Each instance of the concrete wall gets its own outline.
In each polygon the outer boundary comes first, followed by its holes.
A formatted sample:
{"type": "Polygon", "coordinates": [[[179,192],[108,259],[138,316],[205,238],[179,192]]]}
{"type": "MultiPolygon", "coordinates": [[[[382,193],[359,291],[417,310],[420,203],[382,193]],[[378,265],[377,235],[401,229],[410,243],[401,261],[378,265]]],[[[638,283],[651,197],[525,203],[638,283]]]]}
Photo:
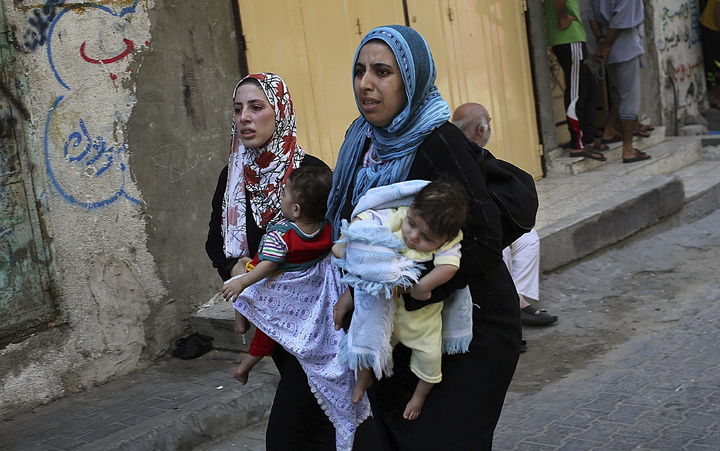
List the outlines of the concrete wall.
{"type": "Polygon", "coordinates": [[[662,108],[663,121],[668,127],[669,133],[674,134],[676,122],[680,126],[689,123],[693,123],[700,113],[700,109],[706,93],[706,87],[700,38],[699,11],[698,0],[655,0],[650,2],[653,9],[651,18],[654,31],[648,36],[654,40],[657,69],[659,74],[658,83],[662,108]]]}
{"type": "MultiPolygon", "coordinates": [[[[211,200],[220,170],[227,163],[232,107],[232,91],[244,70],[240,63],[245,61],[238,49],[232,0],[179,2],[172,0],[157,0],[149,14],[153,39],[151,48],[143,55],[142,68],[135,78],[137,102],[128,125],[128,141],[133,150],[130,159],[133,174],[143,194],[148,248],[156,260],[159,273],[168,291],[163,308],[152,319],[159,330],[168,321],[167,314],[176,314],[173,322],[184,321],[219,289],[220,279],[206,255],[204,248],[211,208],[211,200]]],[[[159,347],[169,337],[163,337],[159,339],[159,347]]]]}
{"type": "Polygon", "coordinates": [[[63,322],[0,350],[0,418],[132,371],[165,352],[176,337],[186,332],[189,312],[213,294],[215,278],[202,248],[209,211],[209,199],[225,155],[230,111],[228,94],[240,71],[232,2],[175,2],[188,6],[172,6],[169,1],[115,1],[85,2],[3,0],[7,22],[13,28],[18,54],[12,68],[23,82],[24,104],[30,116],[21,126],[27,153],[38,179],[36,194],[52,253],[53,290],[65,314],[63,322]]]}
{"type": "MultiPolygon", "coordinates": [[[[644,23],[645,33],[644,45],[645,49],[645,53],[642,57],[641,80],[641,87],[642,91],[641,95],[640,116],[641,121],[657,125],[669,125],[663,114],[663,95],[667,94],[664,90],[661,83],[662,75],[659,64],[659,56],[656,44],[655,34],[657,30],[657,26],[654,19],[657,6],[655,1],[644,2],[645,8],[645,19],[644,23]]],[[[666,129],[668,134],[674,133],[671,126],[666,129]]]]}

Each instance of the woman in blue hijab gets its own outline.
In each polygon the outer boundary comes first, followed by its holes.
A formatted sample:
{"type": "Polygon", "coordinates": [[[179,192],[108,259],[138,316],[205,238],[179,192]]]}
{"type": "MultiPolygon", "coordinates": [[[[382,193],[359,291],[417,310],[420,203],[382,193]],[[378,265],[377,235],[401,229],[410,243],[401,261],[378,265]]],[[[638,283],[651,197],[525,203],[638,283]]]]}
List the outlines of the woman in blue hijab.
{"type": "Polygon", "coordinates": [[[379,441],[377,449],[421,450],[426,449],[479,450],[491,448],[493,432],[518,359],[521,336],[518,301],[511,278],[501,258],[502,233],[499,210],[487,191],[484,171],[474,160],[471,146],[461,131],[448,122],[451,112],[435,86],[436,71],[430,49],[421,35],[408,27],[394,25],[374,28],[361,41],[353,62],[353,88],[360,115],[350,126],[340,150],[328,206],[328,217],[338,231],[341,219],[348,219],[358,199],[370,188],[411,179],[435,180],[444,175],[454,178],[464,186],[471,200],[469,218],[463,230],[461,269],[451,281],[435,290],[430,301],[418,301],[405,295],[405,308],[412,311],[421,308],[429,302],[441,302],[453,291],[468,285],[477,308],[473,310],[473,338],[469,353],[442,357],[443,380],[431,392],[419,417],[413,421],[403,420],[403,410],[417,383],[417,378],[409,369],[410,351],[399,343],[393,352],[395,375],[375,382],[368,392],[374,415],[372,426],[379,441]]]}

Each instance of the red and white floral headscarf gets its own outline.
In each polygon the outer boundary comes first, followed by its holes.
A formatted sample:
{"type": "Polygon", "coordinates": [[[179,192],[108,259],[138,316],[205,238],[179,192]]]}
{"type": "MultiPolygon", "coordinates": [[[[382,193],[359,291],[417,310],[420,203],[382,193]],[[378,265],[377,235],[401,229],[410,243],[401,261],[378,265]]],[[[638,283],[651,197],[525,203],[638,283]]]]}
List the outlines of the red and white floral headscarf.
{"type": "Polygon", "coordinates": [[[230,258],[249,257],[246,228],[246,197],[250,198],[251,212],[256,223],[262,228],[281,219],[282,215],[280,208],[280,190],[290,173],[300,165],[305,153],[296,143],[296,121],[292,99],[284,81],[279,76],[269,73],[259,73],[246,76],[237,84],[233,92],[233,103],[239,86],[247,79],[253,79],[258,82],[275,113],[275,130],[269,141],[259,148],[246,148],[240,138],[233,119],[231,135],[231,150],[228,166],[228,178],[223,203],[222,225],[225,255],[230,258]]]}

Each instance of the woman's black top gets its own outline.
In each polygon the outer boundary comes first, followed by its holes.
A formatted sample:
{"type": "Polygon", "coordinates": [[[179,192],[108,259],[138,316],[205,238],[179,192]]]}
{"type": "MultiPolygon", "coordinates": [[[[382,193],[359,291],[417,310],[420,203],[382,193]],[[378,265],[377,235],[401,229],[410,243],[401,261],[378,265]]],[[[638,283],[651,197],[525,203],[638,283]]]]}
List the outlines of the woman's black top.
{"type": "MultiPolygon", "coordinates": [[[[433,291],[432,303],[442,301],[454,290],[469,285],[473,300],[473,339],[468,353],[443,357],[442,366],[443,381],[434,386],[418,419],[411,421],[402,419],[402,413],[414,390],[418,379],[409,369],[410,350],[399,343],[393,351],[394,375],[374,382],[368,393],[372,404],[374,432],[379,441],[377,449],[426,450],[448,449],[457,450],[479,450],[491,448],[493,431],[499,417],[505,395],[518,359],[521,334],[518,299],[512,280],[502,260],[500,211],[486,189],[484,171],[475,161],[470,144],[460,130],[448,122],[429,135],[418,150],[407,179],[435,180],[444,175],[457,180],[468,192],[470,203],[468,220],[463,230],[461,267],[451,281],[433,291]]],[[[408,310],[422,308],[426,303],[405,297],[405,305],[408,310]]],[[[343,217],[348,219],[352,210],[349,200],[342,207],[343,217]]]]}
{"type": "MultiPolygon", "coordinates": [[[[280,451],[300,449],[325,450],[335,450],[335,434],[332,424],[319,406],[315,397],[310,390],[306,375],[297,359],[280,346],[276,346],[271,356],[281,376],[274,398],[266,435],[266,449],[270,451],[280,451]]],[[[212,210],[206,247],[207,254],[223,280],[230,278],[230,271],[238,259],[227,259],[224,253],[221,227],[223,198],[227,182],[227,166],[220,173],[212,204],[212,210]]],[[[255,222],[251,213],[246,215],[249,252],[252,257],[256,254],[264,231],[255,222]]],[[[313,156],[306,154],[300,166],[317,166],[328,167],[325,163],[313,156]]],[[[246,212],[251,212],[248,198],[246,212]]],[[[362,449],[372,449],[372,446],[363,446],[362,449]]]]}

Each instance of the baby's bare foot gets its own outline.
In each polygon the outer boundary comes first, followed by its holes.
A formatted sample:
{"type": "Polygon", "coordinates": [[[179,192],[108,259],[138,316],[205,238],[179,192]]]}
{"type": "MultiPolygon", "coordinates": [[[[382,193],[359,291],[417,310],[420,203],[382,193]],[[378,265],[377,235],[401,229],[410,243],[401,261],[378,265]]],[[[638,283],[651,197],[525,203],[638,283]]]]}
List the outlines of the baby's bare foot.
{"type": "Polygon", "coordinates": [[[239,381],[243,386],[247,383],[249,374],[249,369],[244,368],[244,365],[240,364],[235,370],[233,375],[235,379],[239,381]]]}
{"type": "Polygon", "coordinates": [[[407,420],[414,420],[418,418],[424,405],[427,396],[415,393],[407,404],[405,410],[403,414],[403,418],[407,420]]]}
{"type": "Polygon", "coordinates": [[[353,307],[353,300],[349,290],[346,290],[340,297],[336,303],[333,309],[333,320],[336,331],[341,329],[343,320],[345,316],[353,307]]]}
{"type": "Polygon", "coordinates": [[[246,333],[250,326],[249,321],[243,315],[236,311],[235,312],[235,329],[236,333],[242,334],[246,333]]]}
{"type": "Polygon", "coordinates": [[[363,398],[368,388],[372,386],[373,380],[372,375],[369,369],[363,369],[358,372],[358,378],[353,389],[352,396],[352,402],[356,404],[360,402],[363,398]]]}

